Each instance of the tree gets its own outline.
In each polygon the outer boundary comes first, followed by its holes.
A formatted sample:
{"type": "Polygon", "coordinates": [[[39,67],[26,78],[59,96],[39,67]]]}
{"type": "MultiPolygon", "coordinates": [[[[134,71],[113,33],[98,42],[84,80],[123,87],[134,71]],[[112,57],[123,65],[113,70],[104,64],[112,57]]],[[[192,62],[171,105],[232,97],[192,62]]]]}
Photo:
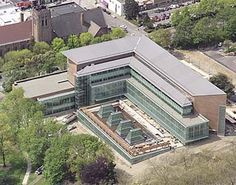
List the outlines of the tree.
{"type": "Polygon", "coordinates": [[[94,44],[102,42],[102,38],[98,36],[97,37],[93,37],[95,38],[91,41],[91,44],[94,44]]]}
{"type": "Polygon", "coordinates": [[[193,23],[189,17],[186,17],[180,22],[176,28],[176,31],[173,38],[173,43],[175,47],[187,48],[192,47],[193,47],[192,32],[193,27],[193,23]]]}
{"type": "Polygon", "coordinates": [[[70,49],[79,47],[80,43],[79,44],[79,39],[77,35],[73,35],[73,34],[68,37],[67,45],[69,48],[70,49]]]}
{"type": "Polygon", "coordinates": [[[9,122],[9,124],[14,132],[16,134],[20,128],[29,126],[28,125],[30,120],[34,120],[34,117],[37,117],[38,115],[42,115],[42,109],[43,111],[42,105],[41,105],[37,102],[36,102],[31,99],[24,98],[24,93],[23,89],[19,88],[16,88],[8,94],[5,97],[0,104],[0,112],[6,114],[8,118],[9,122]]]}
{"type": "Polygon", "coordinates": [[[91,33],[87,32],[83,33],[81,33],[79,37],[81,45],[81,46],[85,46],[90,44],[93,39],[93,35],[91,33]]]}
{"type": "Polygon", "coordinates": [[[32,165],[34,168],[38,167],[42,165],[44,160],[46,150],[49,149],[54,139],[57,139],[65,133],[62,132],[63,128],[64,127],[51,119],[45,119],[41,116],[38,117],[34,117],[34,119],[29,121],[29,126],[24,128],[25,129],[21,129],[18,135],[20,142],[21,149],[22,149],[28,153],[31,160],[32,165]]]}
{"type": "Polygon", "coordinates": [[[36,42],[33,47],[33,52],[36,54],[43,54],[47,52],[51,49],[49,45],[50,44],[48,44],[45,42],[36,42]]]}
{"type": "Polygon", "coordinates": [[[138,3],[134,0],[125,0],[124,8],[124,12],[126,19],[130,20],[138,18],[137,17],[139,12],[139,8],[138,3]]]}
{"type": "Polygon", "coordinates": [[[64,134],[60,137],[51,140],[50,148],[46,151],[44,160],[44,164],[45,172],[44,174],[46,179],[49,184],[56,184],[61,183],[66,180],[74,180],[76,176],[80,177],[81,169],[86,166],[90,164],[95,162],[98,158],[102,157],[107,159],[108,163],[109,171],[109,180],[115,176],[112,174],[112,170],[114,167],[112,162],[113,158],[112,152],[106,146],[106,145],[99,141],[96,137],[84,134],[78,135],[74,135],[64,134]]]}
{"type": "Polygon", "coordinates": [[[126,34],[121,28],[113,28],[111,33],[111,37],[112,39],[116,39],[124,37],[126,34]]]}
{"type": "Polygon", "coordinates": [[[111,35],[112,34],[104,34],[101,36],[101,40],[102,42],[112,40],[111,35]]]}
{"type": "Polygon", "coordinates": [[[44,172],[43,174],[47,182],[51,185],[62,184],[63,181],[67,179],[67,177],[71,175],[67,164],[68,152],[67,152],[69,144],[70,138],[71,137],[64,136],[59,139],[53,141],[52,145],[46,152],[44,160],[44,172]]]}
{"type": "Polygon", "coordinates": [[[59,52],[60,50],[66,46],[64,40],[61,38],[56,38],[58,37],[54,38],[51,44],[52,44],[52,47],[55,52],[59,52]]]}
{"type": "Polygon", "coordinates": [[[200,20],[199,20],[195,26],[192,31],[193,39],[194,44],[199,45],[209,45],[209,43],[218,43],[218,42],[223,40],[224,36],[220,34],[222,33],[218,27],[217,29],[217,24],[214,19],[206,17],[205,17],[200,20]]]}
{"type": "Polygon", "coordinates": [[[226,93],[228,98],[230,98],[233,94],[234,96],[234,88],[235,88],[231,81],[225,74],[220,73],[216,75],[215,75],[210,78],[210,82],[214,84],[216,86],[222,90],[226,93]]]}
{"type": "Polygon", "coordinates": [[[234,41],[236,41],[236,12],[234,16],[233,16],[227,21],[226,26],[226,32],[229,38],[230,39],[234,41]]]}
{"type": "Polygon", "coordinates": [[[6,156],[9,151],[10,150],[11,150],[14,144],[11,129],[8,123],[8,119],[5,113],[0,113],[0,145],[0,154],[2,157],[3,167],[6,167],[6,156]]]}
{"type": "Polygon", "coordinates": [[[106,145],[98,140],[96,137],[84,134],[82,134],[72,138],[69,150],[69,154],[68,163],[70,164],[70,168],[71,172],[79,174],[82,167],[83,166],[90,163],[95,161],[98,157],[104,157],[111,161],[113,160],[113,156],[112,152],[108,149],[106,145]]]}
{"type": "Polygon", "coordinates": [[[158,44],[164,48],[169,48],[171,44],[171,34],[169,30],[165,29],[159,29],[155,31],[154,31],[149,34],[150,39],[154,41],[154,42],[158,44]]]}
{"type": "Polygon", "coordinates": [[[112,162],[111,162],[105,158],[99,157],[96,161],[82,167],[80,174],[80,179],[83,185],[84,184],[113,184],[117,183],[116,175],[114,171],[115,164],[112,162]]]}

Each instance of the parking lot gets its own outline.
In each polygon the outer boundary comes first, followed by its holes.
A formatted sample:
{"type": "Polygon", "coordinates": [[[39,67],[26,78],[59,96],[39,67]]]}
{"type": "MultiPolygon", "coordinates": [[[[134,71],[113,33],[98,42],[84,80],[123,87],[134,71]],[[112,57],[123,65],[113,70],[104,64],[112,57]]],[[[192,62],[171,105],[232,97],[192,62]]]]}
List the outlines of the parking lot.
{"type": "Polygon", "coordinates": [[[165,6],[152,9],[148,10],[145,10],[141,12],[141,14],[145,14],[147,13],[150,18],[154,21],[155,21],[154,26],[154,27],[158,25],[159,24],[166,24],[170,23],[170,18],[172,13],[175,11],[187,6],[194,4],[194,2],[192,1],[187,1],[187,2],[176,4],[178,3],[168,5],[168,4],[165,6]]]}

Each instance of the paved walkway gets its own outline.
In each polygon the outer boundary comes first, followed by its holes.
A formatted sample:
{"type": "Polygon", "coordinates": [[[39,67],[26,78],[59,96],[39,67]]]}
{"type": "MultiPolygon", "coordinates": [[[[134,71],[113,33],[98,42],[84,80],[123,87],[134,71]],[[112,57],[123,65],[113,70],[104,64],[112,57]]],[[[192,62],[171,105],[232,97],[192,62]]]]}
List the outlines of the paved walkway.
{"type": "Polygon", "coordinates": [[[29,176],[31,172],[31,162],[27,153],[25,152],[24,151],[24,155],[27,161],[27,169],[23,180],[22,185],[27,185],[28,183],[29,176]]]}

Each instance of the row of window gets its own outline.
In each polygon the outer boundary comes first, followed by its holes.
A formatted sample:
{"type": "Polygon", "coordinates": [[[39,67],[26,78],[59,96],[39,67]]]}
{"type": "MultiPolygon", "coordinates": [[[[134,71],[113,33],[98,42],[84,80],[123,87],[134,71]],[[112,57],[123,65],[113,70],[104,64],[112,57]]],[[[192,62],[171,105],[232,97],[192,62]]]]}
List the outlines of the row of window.
{"type": "Polygon", "coordinates": [[[93,87],[91,89],[91,103],[93,103],[98,99],[106,99],[110,97],[120,96],[120,95],[125,93],[126,91],[126,82],[124,79],[123,81],[119,81],[107,84],[103,84],[99,86],[93,87]]]}
{"type": "Polygon", "coordinates": [[[132,77],[133,77],[143,85],[153,92],[156,95],[164,101],[178,112],[181,114],[183,114],[183,112],[184,112],[182,107],[180,106],[174,101],[166,95],[160,90],[153,85],[141,76],[135,71],[132,68],[131,73],[132,77]]]}
{"type": "MultiPolygon", "coordinates": [[[[207,123],[204,123],[204,125],[200,127],[206,129],[204,130],[199,129],[199,131],[196,130],[196,133],[194,132],[193,138],[190,138],[189,134],[186,133],[190,131],[188,130],[181,124],[171,116],[164,110],[148,98],[127,81],[127,92],[129,96],[128,96],[131,100],[135,101],[136,104],[142,108],[155,119],[165,128],[168,130],[178,138],[182,141],[184,142],[187,140],[191,140],[208,135],[207,131],[206,133],[207,127],[207,123]]],[[[199,125],[195,126],[199,128],[199,125]]]]}
{"type": "Polygon", "coordinates": [[[43,103],[47,109],[48,108],[49,108],[57,106],[63,105],[67,103],[70,103],[75,102],[75,97],[73,96],[71,97],[61,97],[52,99],[49,101],[43,102],[43,103]]]}

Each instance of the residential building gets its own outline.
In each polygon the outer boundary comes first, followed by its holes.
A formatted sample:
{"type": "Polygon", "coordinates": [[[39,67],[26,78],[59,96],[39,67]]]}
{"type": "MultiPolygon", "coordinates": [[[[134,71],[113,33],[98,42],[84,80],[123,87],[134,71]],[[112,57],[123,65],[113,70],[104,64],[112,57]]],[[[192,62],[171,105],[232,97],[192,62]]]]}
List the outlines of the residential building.
{"type": "MultiPolygon", "coordinates": [[[[46,91],[51,92],[50,88],[59,87],[53,91],[61,98],[68,95],[63,93],[71,91],[71,99],[74,95],[74,106],[77,111],[82,107],[98,104],[102,104],[112,100],[118,100],[122,98],[127,98],[177,138],[184,144],[209,137],[209,128],[216,130],[218,134],[224,134],[225,124],[225,114],[226,94],[201,76],[180,62],[172,55],[145,36],[138,37],[134,36],[124,38],[101,43],[65,51],[62,53],[68,58],[68,65],[67,76],[63,73],[40,77],[36,79],[28,79],[21,81],[15,83],[15,87],[22,87],[25,91],[25,97],[38,97],[38,101],[42,102],[45,106],[46,110],[46,115],[52,113],[54,97],[46,91]],[[57,80],[51,80],[50,85],[48,78],[53,78],[57,79],[59,74],[63,75],[63,79],[57,80]],[[61,88],[60,83],[66,83],[68,86],[61,88]],[[29,92],[39,93],[32,96],[29,92]],[[46,104],[43,100],[47,100],[46,104]]],[[[54,106],[64,106],[64,102],[60,101],[54,106]]],[[[81,121],[86,118],[80,117],[81,121]]]]}
{"type": "Polygon", "coordinates": [[[121,16],[125,15],[124,14],[124,7],[125,1],[123,0],[109,0],[108,6],[108,10],[109,9],[115,13],[121,16]]]}

